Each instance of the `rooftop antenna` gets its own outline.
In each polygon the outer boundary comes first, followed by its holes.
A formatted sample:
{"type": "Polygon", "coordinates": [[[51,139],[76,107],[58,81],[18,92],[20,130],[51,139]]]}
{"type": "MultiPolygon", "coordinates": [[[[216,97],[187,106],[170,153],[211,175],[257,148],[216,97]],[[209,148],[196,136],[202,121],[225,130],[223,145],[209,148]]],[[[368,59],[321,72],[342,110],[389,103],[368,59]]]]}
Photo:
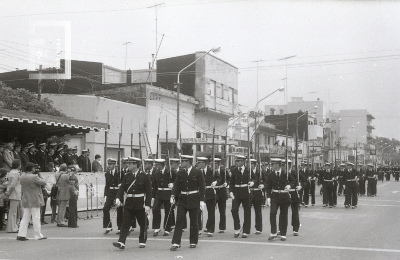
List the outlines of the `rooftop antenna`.
{"type": "Polygon", "coordinates": [[[155,14],[156,30],[156,46],[155,44],[156,49],[156,53],[157,53],[158,47],[158,35],[157,37],[158,32],[158,28],[157,23],[158,25],[157,12],[157,7],[166,3],[159,3],[161,4],[156,4],[152,6],[147,7],[150,8],[154,8],[155,10],[155,14]]]}
{"type": "Polygon", "coordinates": [[[125,42],[127,43],[122,44],[126,46],[125,60],[125,70],[126,70],[127,56],[127,45],[131,43],[132,42],[125,42]]]}

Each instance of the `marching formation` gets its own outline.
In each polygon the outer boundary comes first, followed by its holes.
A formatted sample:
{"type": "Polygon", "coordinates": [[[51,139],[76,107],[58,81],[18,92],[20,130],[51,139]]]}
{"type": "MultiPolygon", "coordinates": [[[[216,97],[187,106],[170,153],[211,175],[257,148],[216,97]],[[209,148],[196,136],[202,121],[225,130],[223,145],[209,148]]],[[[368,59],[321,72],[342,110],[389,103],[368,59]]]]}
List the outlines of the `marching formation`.
{"type": "MultiPolygon", "coordinates": [[[[198,157],[196,163],[193,156],[182,155],[180,159],[175,158],[142,160],[134,157],[122,158],[123,167],[120,174],[115,166],[118,161],[108,158],[108,168],[106,174],[104,217],[103,226],[106,234],[112,231],[112,219],[110,215],[111,206],[115,203],[116,207],[113,214],[117,213],[117,221],[119,240],[112,245],[124,250],[127,235],[136,225],[136,220],[140,228],[139,247],[144,249],[147,239],[147,231],[150,227],[150,210],[153,216],[152,221],[153,236],[158,236],[163,229],[163,236],[169,236],[173,230],[172,245],[170,250],[174,251],[181,247],[182,232],[188,227],[187,215],[189,215],[190,248],[196,248],[198,240],[203,230],[203,218],[206,217],[204,231],[207,237],[213,237],[215,232],[224,233],[226,229],[226,202],[230,196],[232,200],[232,212],[234,237],[247,238],[251,232],[252,208],[254,208],[255,220],[255,234],[259,235],[263,233],[262,218],[262,207],[269,206],[270,233],[268,240],[280,239],[285,242],[288,229],[288,212],[290,207],[292,214],[291,224],[294,236],[298,236],[300,225],[299,211],[301,206],[308,207],[311,199],[311,205],[315,207],[315,185],[321,186],[320,192],[323,196],[323,207],[337,207],[337,196],[345,195],[344,207],[356,209],[358,196],[364,196],[366,183],[368,196],[376,196],[376,184],[381,167],[376,172],[371,164],[365,170],[359,164],[357,168],[350,162],[335,167],[329,163],[318,169],[313,169],[311,164],[302,163],[297,172],[291,165],[291,161],[272,157],[270,165],[260,165],[256,160],[240,156],[236,156],[235,165],[228,169],[221,164],[221,159],[215,158],[198,157]],[[239,212],[240,205],[244,208],[242,222],[239,212]],[[220,217],[218,224],[215,218],[216,207],[220,217]],[[161,213],[164,209],[164,218],[162,222],[161,213]],[[207,207],[207,214],[202,214],[207,207]],[[277,224],[277,214],[280,220],[277,224]]],[[[399,174],[396,167],[393,172],[394,177],[399,174]]]]}

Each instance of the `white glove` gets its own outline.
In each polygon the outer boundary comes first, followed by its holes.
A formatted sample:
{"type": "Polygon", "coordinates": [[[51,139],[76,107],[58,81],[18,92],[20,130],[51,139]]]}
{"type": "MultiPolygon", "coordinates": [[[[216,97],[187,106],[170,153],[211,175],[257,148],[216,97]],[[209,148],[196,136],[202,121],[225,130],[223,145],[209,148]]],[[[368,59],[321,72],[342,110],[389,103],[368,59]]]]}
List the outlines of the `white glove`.
{"type": "Polygon", "coordinates": [[[226,182],[222,184],[223,187],[227,187],[227,183],[226,182]]]}
{"type": "Polygon", "coordinates": [[[233,199],[231,200],[235,199],[233,192],[230,192],[230,197],[233,199]]]}
{"type": "Polygon", "coordinates": [[[264,189],[265,186],[262,184],[261,184],[257,187],[260,189],[264,189]]]}
{"type": "Polygon", "coordinates": [[[119,207],[122,205],[121,201],[117,198],[115,202],[116,206],[119,207]]]}
{"type": "Polygon", "coordinates": [[[171,204],[175,204],[175,200],[174,196],[171,196],[170,201],[171,204]]]}
{"type": "Polygon", "coordinates": [[[285,190],[289,190],[291,187],[292,186],[289,185],[285,186],[285,190]]]}
{"type": "Polygon", "coordinates": [[[145,213],[148,214],[150,213],[150,207],[149,206],[145,206],[145,213]]]}
{"type": "Polygon", "coordinates": [[[108,200],[107,199],[107,196],[104,196],[104,201],[108,200]]]}
{"type": "Polygon", "coordinates": [[[153,208],[154,204],[155,198],[152,198],[151,201],[151,205],[153,208]]]}
{"type": "Polygon", "coordinates": [[[122,183],[118,184],[118,188],[122,185],[120,184],[122,183]]]}
{"type": "Polygon", "coordinates": [[[211,186],[214,187],[216,186],[217,182],[218,181],[215,181],[211,183],[211,186]]]}
{"type": "Polygon", "coordinates": [[[299,191],[302,189],[302,185],[301,187],[300,185],[296,187],[296,190],[299,191]]]}
{"type": "Polygon", "coordinates": [[[169,183],[168,186],[168,188],[172,189],[174,185],[173,183],[169,183]]]}
{"type": "Polygon", "coordinates": [[[270,205],[271,203],[271,198],[267,198],[267,205],[270,205]]]}
{"type": "Polygon", "coordinates": [[[205,205],[206,205],[204,201],[200,201],[200,208],[203,212],[205,205]]]}
{"type": "Polygon", "coordinates": [[[254,186],[254,182],[250,182],[248,183],[249,187],[253,187],[254,186]]]}

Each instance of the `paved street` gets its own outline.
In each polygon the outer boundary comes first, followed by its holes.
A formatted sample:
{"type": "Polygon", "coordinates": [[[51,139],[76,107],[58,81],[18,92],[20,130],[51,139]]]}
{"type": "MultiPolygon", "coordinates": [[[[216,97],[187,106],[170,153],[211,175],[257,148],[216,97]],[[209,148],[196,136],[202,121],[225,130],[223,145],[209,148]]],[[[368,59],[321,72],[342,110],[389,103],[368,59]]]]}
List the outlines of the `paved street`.
{"type": "MultiPolygon", "coordinates": [[[[318,187],[317,203],[315,207],[301,208],[301,221],[300,236],[296,237],[292,236],[292,227],[288,229],[287,241],[283,242],[279,240],[268,242],[267,238],[270,233],[269,218],[269,207],[263,209],[264,229],[262,235],[254,235],[254,215],[252,222],[252,233],[247,239],[233,238],[233,223],[230,211],[228,211],[227,223],[228,231],[224,234],[215,234],[213,238],[208,238],[202,234],[197,249],[189,249],[188,232],[184,233],[182,247],[175,252],[169,251],[172,236],[168,237],[159,236],[154,239],[151,232],[145,249],[138,249],[138,229],[131,233],[127,241],[126,249],[122,251],[113,247],[111,243],[117,240],[117,236],[114,231],[107,235],[102,235],[102,218],[85,221],[79,220],[79,229],[58,228],[53,224],[45,225],[42,229],[42,233],[49,238],[44,241],[36,241],[32,240],[24,242],[16,241],[16,234],[0,233],[1,242],[0,251],[0,259],[159,259],[309,259],[400,259],[400,227],[399,223],[400,211],[400,182],[391,182],[378,183],[378,197],[360,197],[358,209],[345,209],[343,205],[344,197],[338,197],[338,208],[322,208],[322,199],[318,187]]],[[[30,229],[27,237],[32,237],[34,231],[30,229]]],[[[228,210],[232,206],[229,200],[228,210]]],[[[80,214],[86,217],[86,212],[80,214]]]]}

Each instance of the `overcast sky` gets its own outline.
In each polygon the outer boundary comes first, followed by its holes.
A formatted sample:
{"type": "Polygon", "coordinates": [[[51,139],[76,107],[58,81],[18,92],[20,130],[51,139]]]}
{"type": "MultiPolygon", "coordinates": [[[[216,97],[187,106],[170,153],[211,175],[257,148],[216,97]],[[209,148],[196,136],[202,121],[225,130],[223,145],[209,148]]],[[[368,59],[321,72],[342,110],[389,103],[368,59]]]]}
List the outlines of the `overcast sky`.
{"type": "MultiPolygon", "coordinates": [[[[239,68],[239,103],[249,107],[257,101],[257,84],[260,99],[285,84],[286,62],[277,60],[290,56],[297,55],[287,61],[288,97],[302,97],[306,100],[315,100],[319,98],[327,103],[328,110],[353,109],[367,109],[375,118],[375,135],[400,139],[400,87],[400,3],[395,1],[242,1],[206,0],[202,1],[188,0],[177,1],[161,0],[157,2],[144,0],[118,1],[81,0],[77,1],[0,1],[0,72],[39,66],[34,62],[28,62],[37,56],[29,50],[33,40],[42,37],[44,41],[41,55],[49,62],[54,59],[57,48],[57,38],[61,39],[63,48],[64,30],[59,27],[30,33],[29,26],[40,20],[53,26],[57,20],[71,22],[71,59],[101,62],[121,69],[125,68],[125,42],[132,42],[127,45],[127,69],[146,69],[156,49],[156,8],[147,8],[156,4],[163,4],[157,7],[157,39],[159,44],[164,34],[158,58],[166,58],[221,47],[221,51],[217,56],[239,68]]],[[[268,104],[281,104],[285,103],[284,94],[278,92],[260,104],[260,108],[268,104]]],[[[61,58],[65,57],[62,51],[61,58]]]]}

